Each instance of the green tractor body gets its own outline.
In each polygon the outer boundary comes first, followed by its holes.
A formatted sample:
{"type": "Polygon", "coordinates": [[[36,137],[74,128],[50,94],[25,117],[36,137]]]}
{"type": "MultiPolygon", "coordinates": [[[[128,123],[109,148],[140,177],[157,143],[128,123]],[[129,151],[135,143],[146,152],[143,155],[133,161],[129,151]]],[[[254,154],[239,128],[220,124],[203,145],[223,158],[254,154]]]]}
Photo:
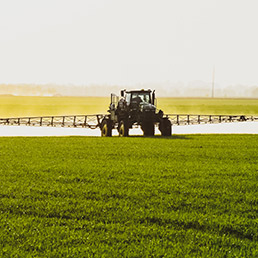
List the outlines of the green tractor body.
{"type": "Polygon", "coordinates": [[[129,129],[136,125],[140,126],[145,136],[154,136],[155,132],[155,125],[158,125],[161,135],[166,136],[171,136],[171,124],[170,120],[166,117],[164,117],[164,113],[160,110],[158,111],[156,107],[155,91],[147,90],[133,90],[129,91],[125,90],[121,90],[121,98],[111,93],[111,103],[108,110],[109,114],[105,116],[101,123],[101,132],[102,136],[112,136],[112,129],[117,129],[120,136],[129,136],[129,129]]]}

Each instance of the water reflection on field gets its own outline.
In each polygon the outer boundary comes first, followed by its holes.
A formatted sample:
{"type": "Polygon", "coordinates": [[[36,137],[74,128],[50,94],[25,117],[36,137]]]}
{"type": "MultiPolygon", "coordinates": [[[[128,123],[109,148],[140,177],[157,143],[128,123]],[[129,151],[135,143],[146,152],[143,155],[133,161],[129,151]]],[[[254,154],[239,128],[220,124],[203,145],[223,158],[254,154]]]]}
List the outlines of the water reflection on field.
{"type": "MultiPolygon", "coordinates": [[[[18,126],[0,126],[0,136],[100,136],[101,134],[99,129],[91,130],[93,129],[77,128],[71,128],[49,127],[40,127],[18,126]]],[[[172,133],[175,134],[258,134],[258,122],[241,122],[237,123],[233,123],[211,124],[193,125],[177,126],[172,126],[172,133]]],[[[135,128],[130,130],[130,135],[142,135],[142,132],[140,128],[135,128]]],[[[113,136],[118,136],[117,130],[113,130],[113,136]]],[[[156,128],[155,134],[160,134],[159,130],[156,128]]]]}

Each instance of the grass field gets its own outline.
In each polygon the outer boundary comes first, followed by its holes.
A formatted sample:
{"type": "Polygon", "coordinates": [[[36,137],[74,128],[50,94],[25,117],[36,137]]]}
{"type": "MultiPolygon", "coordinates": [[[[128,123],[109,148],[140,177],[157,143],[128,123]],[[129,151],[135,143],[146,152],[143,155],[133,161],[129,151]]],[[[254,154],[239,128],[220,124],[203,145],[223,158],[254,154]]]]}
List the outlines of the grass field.
{"type": "Polygon", "coordinates": [[[217,257],[258,257],[258,251],[258,194],[258,159],[257,155],[258,139],[255,135],[191,135],[166,138],[157,137],[153,138],[133,137],[127,138],[62,137],[42,138],[0,138],[0,203],[0,257],[217,257]]]}
{"type": "Polygon", "coordinates": [[[186,99],[180,98],[162,98],[158,100],[158,105],[160,109],[165,110],[165,113],[184,114],[208,114],[221,115],[219,114],[226,115],[254,115],[258,114],[258,100],[252,99],[204,99],[206,98],[201,99],[195,98],[191,99],[191,98],[186,99]]]}
{"type": "Polygon", "coordinates": [[[68,115],[106,113],[109,105],[110,99],[98,97],[99,98],[91,97],[24,97],[20,96],[14,97],[10,96],[2,96],[0,99],[0,117],[8,117],[31,116],[37,116],[68,115]]]}
{"type": "MultiPolygon", "coordinates": [[[[38,116],[67,115],[106,113],[110,102],[110,98],[92,97],[24,97],[0,96],[0,117],[38,116]]],[[[166,114],[209,114],[242,115],[240,114],[249,115],[258,115],[258,101],[254,99],[204,99],[162,98],[158,98],[158,108],[163,110],[166,114]]]]}

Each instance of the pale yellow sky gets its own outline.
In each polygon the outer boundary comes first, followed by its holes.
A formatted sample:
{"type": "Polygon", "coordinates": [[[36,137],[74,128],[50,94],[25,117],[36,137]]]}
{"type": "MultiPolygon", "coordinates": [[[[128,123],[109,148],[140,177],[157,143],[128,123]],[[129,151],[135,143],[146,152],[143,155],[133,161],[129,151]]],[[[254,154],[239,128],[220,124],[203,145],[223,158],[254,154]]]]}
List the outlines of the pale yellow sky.
{"type": "Polygon", "coordinates": [[[216,68],[216,82],[224,85],[241,83],[251,85],[258,85],[258,79],[257,65],[258,59],[258,38],[256,29],[258,24],[258,0],[68,0],[0,0],[0,83],[34,83],[87,84],[91,83],[128,84],[165,81],[181,81],[186,83],[192,80],[202,80],[208,82],[212,80],[212,71],[214,64],[216,68]]]}

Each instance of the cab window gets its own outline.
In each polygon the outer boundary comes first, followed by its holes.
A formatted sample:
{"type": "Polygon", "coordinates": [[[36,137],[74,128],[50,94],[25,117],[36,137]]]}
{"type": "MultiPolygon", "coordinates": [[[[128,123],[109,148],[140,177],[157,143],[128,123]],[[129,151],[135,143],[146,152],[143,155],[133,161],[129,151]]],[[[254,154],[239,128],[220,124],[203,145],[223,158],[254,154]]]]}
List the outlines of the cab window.
{"type": "Polygon", "coordinates": [[[141,99],[141,103],[142,102],[150,103],[150,97],[149,93],[144,92],[142,93],[132,93],[132,99],[136,98],[140,98],[141,99]]]}
{"type": "Polygon", "coordinates": [[[126,102],[129,106],[130,102],[131,94],[129,93],[127,93],[126,96],[126,102]]]}

